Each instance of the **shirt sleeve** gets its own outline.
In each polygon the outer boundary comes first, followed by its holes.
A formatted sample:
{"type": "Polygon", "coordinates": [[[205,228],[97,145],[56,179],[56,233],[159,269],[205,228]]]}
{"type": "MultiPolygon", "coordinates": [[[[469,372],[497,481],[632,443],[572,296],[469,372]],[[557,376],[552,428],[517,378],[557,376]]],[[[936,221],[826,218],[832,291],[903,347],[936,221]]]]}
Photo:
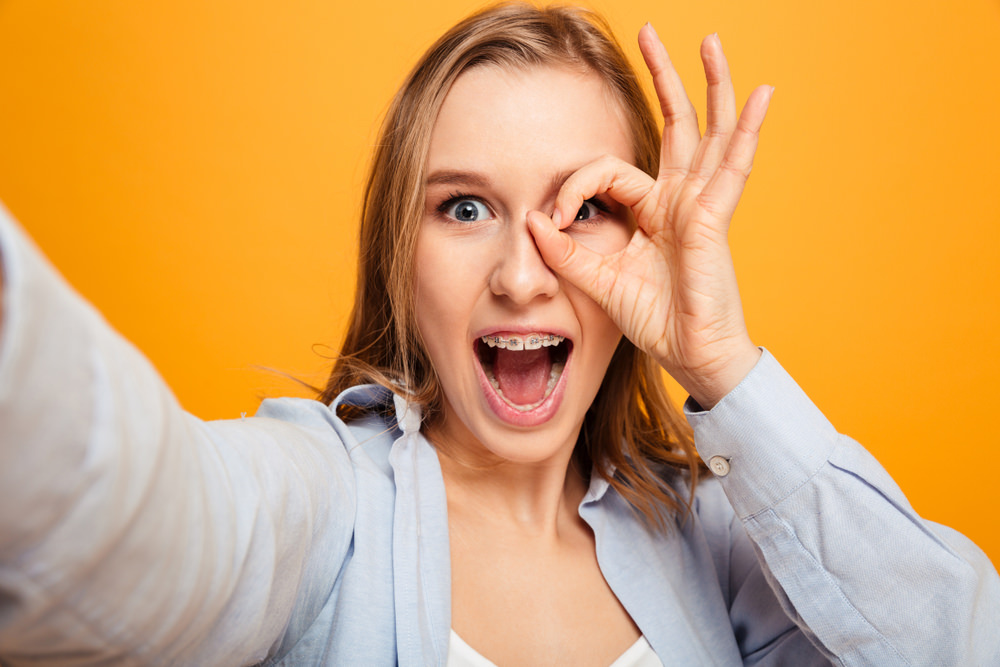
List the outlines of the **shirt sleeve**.
{"type": "Polygon", "coordinates": [[[350,543],[355,501],[353,474],[331,410],[316,402],[285,400],[267,408],[272,417],[205,423],[184,412],[149,362],[105,323],[99,314],[68,287],[0,207],[0,267],[4,271],[3,317],[0,332],[0,663],[57,665],[162,664],[238,665],[258,662],[281,642],[289,624],[303,625],[325,602],[350,543]]]}
{"type": "MultiPolygon", "coordinates": [[[[716,476],[751,544],[734,543],[732,569],[747,586],[765,578],[782,608],[807,638],[834,663],[845,665],[1000,665],[1000,578],[986,555],[957,531],[919,518],[889,475],[860,444],[838,433],[767,350],[745,380],[709,412],[690,400],[685,407],[699,452],[716,476]]],[[[794,639],[776,636],[771,644],[756,637],[766,656],[758,664],[796,664],[794,653],[802,648],[794,639]]],[[[767,617],[771,595],[743,596],[733,625],[749,627],[767,617]]]]}

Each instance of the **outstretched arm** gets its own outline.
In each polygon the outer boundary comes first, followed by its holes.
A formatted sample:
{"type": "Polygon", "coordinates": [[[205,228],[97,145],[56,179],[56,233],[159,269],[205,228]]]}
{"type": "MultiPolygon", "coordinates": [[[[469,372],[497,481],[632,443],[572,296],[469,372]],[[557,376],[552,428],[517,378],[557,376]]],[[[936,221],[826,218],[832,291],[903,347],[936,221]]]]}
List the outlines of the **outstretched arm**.
{"type": "Polygon", "coordinates": [[[66,285],[0,207],[0,253],[3,257],[5,314],[0,345],[0,663],[27,657],[48,664],[131,662],[170,664],[248,664],[261,660],[280,638],[293,613],[313,616],[324,601],[349,542],[354,496],[346,449],[336,445],[330,412],[318,403],[296,413],[305,418],[294,425],[274,418],[205,423],[184,412],[148,361],[66,285]]]}
{"type": "Polygon", "coordinates": [[[2,252],[0,252],[0,341],[4,340],[3,339],[4,307],[4,264],[2,252]]]}

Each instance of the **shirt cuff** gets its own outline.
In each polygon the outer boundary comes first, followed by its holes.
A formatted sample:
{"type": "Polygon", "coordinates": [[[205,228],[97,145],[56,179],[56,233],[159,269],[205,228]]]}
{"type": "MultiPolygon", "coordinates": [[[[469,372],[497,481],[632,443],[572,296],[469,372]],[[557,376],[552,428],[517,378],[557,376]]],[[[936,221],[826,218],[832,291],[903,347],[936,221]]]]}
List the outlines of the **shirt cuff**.
{"type": "Polygon", "coordinates": [[[825,465],[840,436],[831,424],[769,352],[762,349],[762,357],[742,382],[710,410],[706,411],[690,398],[684,405],[685,414],[694,431],[695,444],[701,457],[720,481],[737,515],[744,519],[778,503],[804,484],[825,465]]]}

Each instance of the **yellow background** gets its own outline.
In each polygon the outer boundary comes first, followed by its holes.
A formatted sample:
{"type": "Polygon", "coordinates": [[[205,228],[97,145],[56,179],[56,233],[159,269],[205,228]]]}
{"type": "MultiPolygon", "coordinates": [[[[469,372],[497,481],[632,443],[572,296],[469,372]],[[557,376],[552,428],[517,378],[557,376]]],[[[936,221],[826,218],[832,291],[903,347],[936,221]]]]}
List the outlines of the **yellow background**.
{"type": "MultiPolygon", "coordinates": [[[[187,408],[208,419],[254,412],[259,396],[302,392],[292,383],[257,367],[267,367],[321,384],[346,320],[352,290],[358,196],[378,117],[414,60],[443,29],[478,5],[455,0],[419,3],[228,0],[114,1],[0,0],[0,197],[73,284],[152,359],[187,408]]],[[[634,57],[636,29],[651,19],[668,46],[697,106],[704,106],[697,51],[702,36],[718,30],[732,64],[741,100],[760,82],[777,86],[751,183],[731,234],[752,336],[775,354],[840,429],[863,442],[889,470],[923,515],[966,532],[996,560],[1000,553],[1000,441],[997,333],[1000,329],[1000,187],[1000,2],[989,0],[944,4],[927,0],[804,2],[695,1],[662,3],[596,1],[634,57]]]]}

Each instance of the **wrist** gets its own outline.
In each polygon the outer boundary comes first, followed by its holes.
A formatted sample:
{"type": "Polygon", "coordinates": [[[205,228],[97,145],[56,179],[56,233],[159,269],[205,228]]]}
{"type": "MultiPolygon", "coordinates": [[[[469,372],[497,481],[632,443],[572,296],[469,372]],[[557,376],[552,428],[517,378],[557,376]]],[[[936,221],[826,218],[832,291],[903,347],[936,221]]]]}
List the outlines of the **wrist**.
{"type": "Polygon", "coordinates": [[[737,386],[755,366],[761,357],[761,350],[749,341],[738,349],[711,363],[689,371],[672,374],[677,381],[704,410],[710,410],[737,386]]]}

